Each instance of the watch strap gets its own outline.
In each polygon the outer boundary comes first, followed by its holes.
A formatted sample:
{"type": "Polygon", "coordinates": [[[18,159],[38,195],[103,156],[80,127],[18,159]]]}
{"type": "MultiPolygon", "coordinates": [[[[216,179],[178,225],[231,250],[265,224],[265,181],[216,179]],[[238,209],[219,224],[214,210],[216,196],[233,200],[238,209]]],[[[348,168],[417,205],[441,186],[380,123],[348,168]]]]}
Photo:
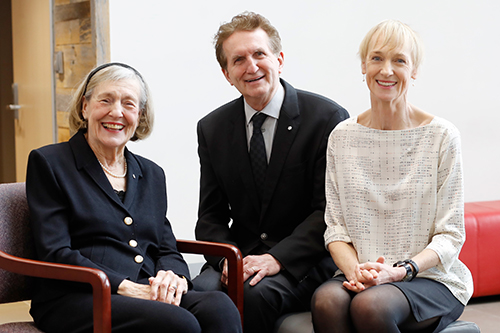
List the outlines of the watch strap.
{"type": "Polygon", "coordinates": [[[410,264],[404,261],[398,261],[392,266],[395,267],[404,267],[406,270],[406,274],[401,281],[404,282],[409,282],[414,279],[414,274],[412,268],[410,264]]]}
{"type": "Polygon", "coordinates": [[[417,264],[412,260],[411,259],[407,259],[403,262],[405,262],[411,265],[412,267],[413,265],[413,278],[411,279],[414,279],[417,275],[419,272],[419,268],[417,264]]]}

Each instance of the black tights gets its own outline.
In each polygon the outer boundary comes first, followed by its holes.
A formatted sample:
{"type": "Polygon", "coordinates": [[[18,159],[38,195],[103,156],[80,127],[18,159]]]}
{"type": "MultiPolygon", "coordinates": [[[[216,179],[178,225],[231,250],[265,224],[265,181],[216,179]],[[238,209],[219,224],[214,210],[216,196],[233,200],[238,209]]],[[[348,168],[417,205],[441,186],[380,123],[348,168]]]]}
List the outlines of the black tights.
{"type": "Polygon", "coordinates": [[[396,287],[390,284],[386,284],[369,288],[360,293],[350,292],[342,286],[342,281],[333,279],[325,283],[317,289],[312,300],[312,314],[315,333],[334,332],[390,332],[413,331],[424,332],[428,330],[432,332],[438,321],[438,317],[421,322],[416,321],[411,311],[410,306],[404,294],[396,287]]]}

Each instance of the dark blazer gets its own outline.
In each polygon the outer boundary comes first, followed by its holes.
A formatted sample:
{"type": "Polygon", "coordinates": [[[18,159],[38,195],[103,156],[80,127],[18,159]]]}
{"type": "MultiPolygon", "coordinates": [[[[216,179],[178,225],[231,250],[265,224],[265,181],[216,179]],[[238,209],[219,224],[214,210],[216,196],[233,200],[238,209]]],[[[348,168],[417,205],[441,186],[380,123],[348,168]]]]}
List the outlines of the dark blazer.
{"type": "MultiPolygon", "coordinates": [[[[328,137],[333,128],[341,121],[349,117],[347,111],[330,99],[308,92],[297,90],[281,79],[285,92],[285,97],[280,113],[267,172],[266,181],[261,205],[255,186],[248,151],[243,96],[220,107],[199,121],[197,130],[199,146],[198,150],[201,166],[199,217],[196,228],[196,239],[236,244],[244,255],[269,252],[299,281],[322,259],[329,256],[324,246],[323,236],[325,229],[324,215],[325,201],[325,155],[328,137]]],[[[221,258],[207,257],[207,262],[216,268],[221,258]]]]}
{"type": "MultiPolygon", "coordinates": [[[[114,191],[87,142],[81,130],[67,142],[48,146],[32,151],[29,157],[26,185],[27,195],[38,258],[45,261],[77,265],[101,269],[106,273],[110,281],[112,293],[116,293],[119,284],[126,278],[136,282],[148,276],[155,276],[158,270],[171,270],[177,274],[189,277],[188,267],[176,247],[176,241],[169,222],[166,217],[167,204],[165,176],[163,170],[151,161],[133,154],[126,149],[125,154],[128,166],[126,197],[123,204],[114,191]],[[131,244],[129,240],[135,240],[138,245],[131,244]]],[[[33,300],[41,301],[56,297],[68,292],[75,291],[76,285],[44,280],[41,288],[33,300]]]]}

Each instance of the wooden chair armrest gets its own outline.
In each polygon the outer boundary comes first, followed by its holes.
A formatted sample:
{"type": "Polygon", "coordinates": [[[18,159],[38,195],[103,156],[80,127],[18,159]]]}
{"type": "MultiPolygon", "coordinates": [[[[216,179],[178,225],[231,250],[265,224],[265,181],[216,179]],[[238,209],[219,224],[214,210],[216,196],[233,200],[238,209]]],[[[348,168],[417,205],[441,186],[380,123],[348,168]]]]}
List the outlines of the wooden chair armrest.
{"type": "Polygon", "coordinates": [[[243,323],[243,265],[241,252],[236,246],[229,244],[203,241],[177,240],[177,247],[179,251],[185,253],[200,254],[212,256],[221,256],[226,258],[228,263],[228,295],[233,301],[240,313],[241,318],[243,323]]]}
{"type": "Polygon", "coordinates": [[[94,333],[111,333],[111,290],[109,280],[105,273],[100,270],[91,268],[62,264],[58,264],[22,258],[11,255],[0,250],[0,267],[11,272],[23,275],[44,278],[90,283],[93,289],[93,311],[94,333]]]}

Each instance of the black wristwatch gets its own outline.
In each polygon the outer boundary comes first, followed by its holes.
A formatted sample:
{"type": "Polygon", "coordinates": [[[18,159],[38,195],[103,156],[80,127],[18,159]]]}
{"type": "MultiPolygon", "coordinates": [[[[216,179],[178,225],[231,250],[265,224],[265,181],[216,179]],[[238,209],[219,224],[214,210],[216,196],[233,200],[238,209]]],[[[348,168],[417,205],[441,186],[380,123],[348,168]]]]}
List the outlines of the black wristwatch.
{"type": "Polygon", "coordinates": [[[400,281],[405,282],[409,282],[413,280],[415,278],[419,271],[418,265],[412,260],[411,259],[407,259],[403,261],[399,261],[394,264],[393,267],[404,267],[406,270],[406,274],[402,280],[400,281]],[[413,265],[413,269],[412,271],[412,267],[413,265]]]}

